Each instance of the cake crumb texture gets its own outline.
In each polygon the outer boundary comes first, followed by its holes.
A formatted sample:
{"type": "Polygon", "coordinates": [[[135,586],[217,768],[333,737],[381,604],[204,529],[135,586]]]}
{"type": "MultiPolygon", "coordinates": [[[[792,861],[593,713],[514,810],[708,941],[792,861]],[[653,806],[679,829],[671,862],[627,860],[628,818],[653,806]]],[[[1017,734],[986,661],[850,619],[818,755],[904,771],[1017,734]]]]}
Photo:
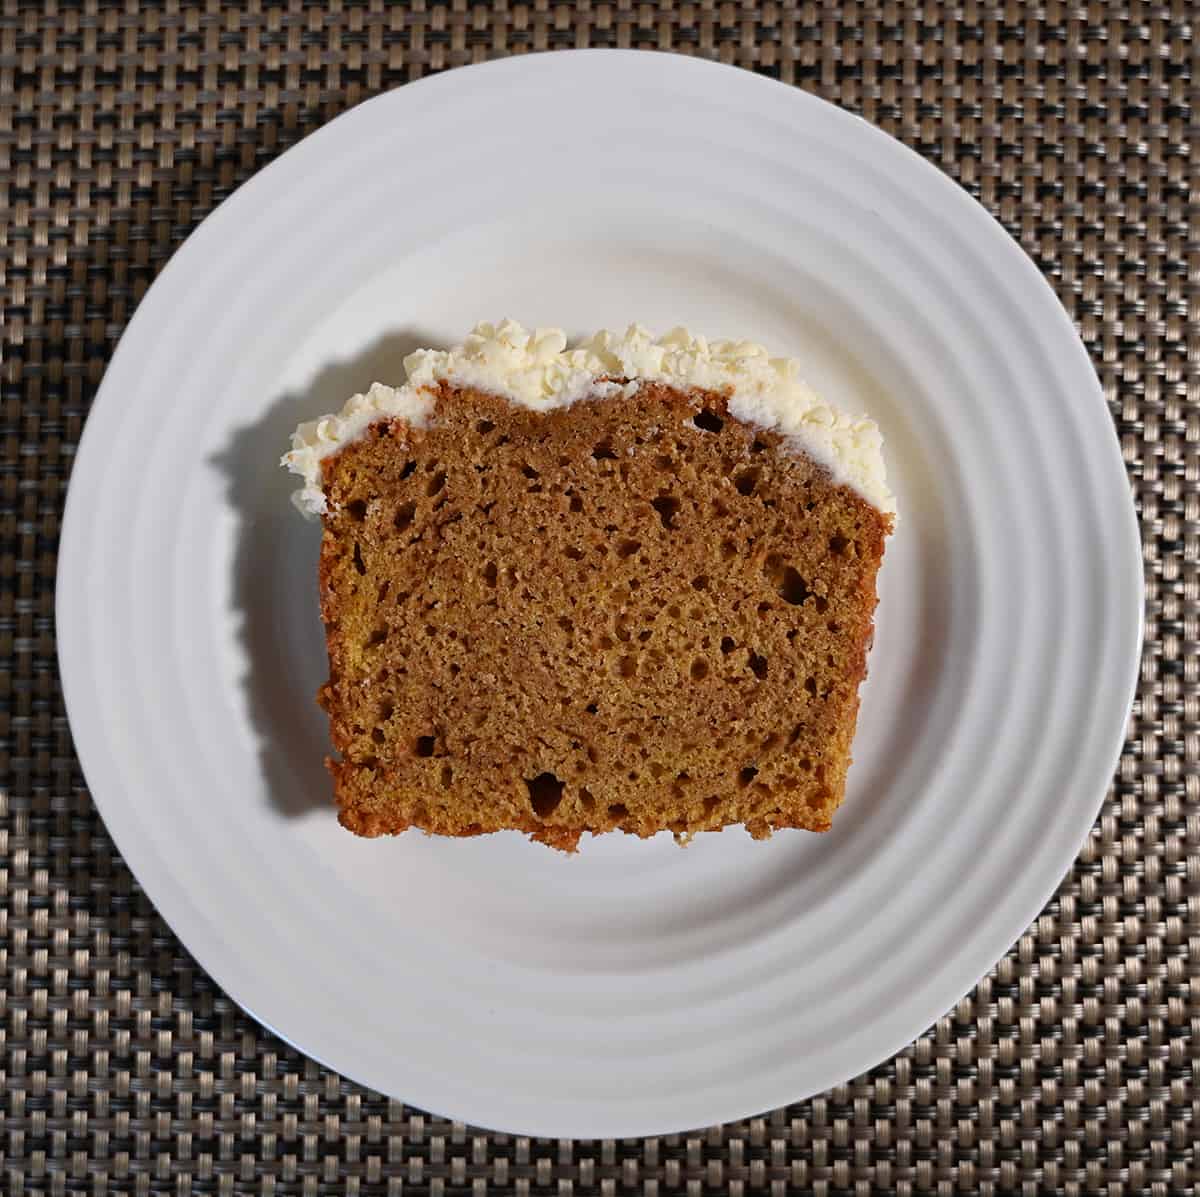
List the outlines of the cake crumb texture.
{"type": "Polygon", "coordinates": [[[892,520],[810,458],[785,448],[781,435],[734,420],[724,394],[647,383],[542,413],[484,392],[441,382],[423,427],[398,418],[380,421],[322,465],[327,508],[319,573],[331,675],[321,694],[338,758],[330,761],[341,823],[361,836],[397,833],[412,827],[455,837],[515,828],[557,848],[573,850],[584,831],[672,832],[681,838],[740,822],[756,838],[786,827],[826,830],[843,795],[876,599],[875,579],[892,520]]]}

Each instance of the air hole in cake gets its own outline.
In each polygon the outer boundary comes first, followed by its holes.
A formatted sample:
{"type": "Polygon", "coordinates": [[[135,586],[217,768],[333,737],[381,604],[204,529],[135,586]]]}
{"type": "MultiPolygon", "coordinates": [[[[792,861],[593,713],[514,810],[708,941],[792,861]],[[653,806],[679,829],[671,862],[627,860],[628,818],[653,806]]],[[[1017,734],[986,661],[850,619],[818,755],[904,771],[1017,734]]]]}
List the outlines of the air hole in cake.
{"type": "Polygon", "coordinates": [[[761,476],[761,472],[757,468],[743,470],[734,477],[735,487],[740,494],[744,496],[752,495],[757,486],[761,476]]]}
{"type": "Polygon", "coordinates": [[[619,820],[627,818],[629,813],[627,806],[623,803],[616,803],[608,805],[608,813],[611,818],[619,820]]]}
{"type": "Polygon", "coordinates": [[[498,571],[496,564],[493,562],[488,562],[483,571],[483,577],[488,586],[494,587],[497,585],[498,571]]]}
{"type": "Polygon", "coordinates": [[[750,449],[751,453],[758,454],[766,451],[768,447],[766,443],[755,437],[750,449]]]}
{"type": "Polygon", "coordinates": [[[564,783],[558,779],[556,775],[550,772],[544,772],[525,782],[529,792],[530,802],[535,814],[544,819],[552,815],[558,807],[563,797],[564,783]]]}
{"type": "Polygon", "coordinates": [[[818,614],[824,614],[828,609],[828,601],[825,597],[817,595],[815,599],[815,608],[818,614]]]}
{"type": "Polygon", "coordinates": [[[643,629],[639,634],[637,638],[640,643],[645,643],[651,639],[653,633],[652,633],[651,629],[643,629]]]}
{"type": "Polygon", "coordinates": [[[402,531],[408,528],[412,524],[416,510],[416,504],[413,502],[407,502],[400,505],[397,511],[394,521],[394,525],[397,529],[402,531]]]}
{"type": "Polygon", "coordinates": [[[433,756],[436,748],[436,737],[427,735],[418,737],[415,743],[415,753],[418,757],[427,758],[433,756]]]}
{"type": "Polygon", "coordinates": [[[617,455],[614,450],[611,441],[606,439],[597,443],[592,452],[592,456],[596,461],[607,460],[617,460],[617,455]]]}
{"type": "Polygon", "coordinates": [[[722,431],[724,424],[723,419],[706,407],[696,414],[693,419],[694,426],[702,430],[715,433],[722,431]]]}
{"type": "Polygon", "coordinates": [[[569,510],[573,513],[580,513],[583,509],[583,501],[577,496],[571,496],[569,503],[569,510]]]}
{"type": "Polygon", "coordinates": [[[623,560],[637,553],[641,546],[641,542],[634,540],[624,540],[619,543],[617,547],[617,556],[623,560]]]}
{"type": "Polygon", "coordinates": [[[736,645],[735,641],[730,636],[726,636],[721,639],[720,648],[722,653],[727,655],[735,649],[736,645]]]}
{"type": "Polygon", "coordinates": [[[738,551],[736,543],[731,540],[727,539],[722,542],[721,549],[722,558],[727,561],[732,559],[736,556],[738,551]]]}
{"type": "Polygon", "coordinates": [[[591,811],[595,808],[595,798],[586,787],[581,787],[579,791],[579,800],[584,810],[591,811]]]}
{"type": "Polygon", "coordinates": [[[738,773],[738,782],[739,786],[744,787],[748,786],[757,777],[759,770],[754,766],[746,766],[738,773]]]}
{"type": "Polygon", "coordinates": [[[680,501],[675,497],[668,495],[661,495],[652,501],[652,505],[658,513],[663,527],[672,530],[675,526],[673,521],[680,508],[680,501]]]}
{"type": "Polygon", "coordinates": [[[665,472],[673,472],[674,463],[671,457],[664,455],[655,456],[655,464],[657,468],[665,472]]]}
{"type": "Polygon", "coordinates": [[[427,494],[431,497],[437,495],[443,488],[445,484],[447,475],[444,471],[440,471],[430,479],[427,488],[427,494]]]}
{"type": "Polygon", "coordinates": [[[377,602],[381,604],[386,600],[390,591],[390,580],[385,580],[380,587],[377,596],[377,602]]]}
{"type": "Polygon", "coordinates": [[[793,567],[787,565],[777,586],[781,596],[788,603],[792,605],[801,605],[811,593],[804,579],[793,567]]]}
{"type": "Polygon", "coordinates": [[[706,590],[709,584],[709,578],[705,575],[699,575],[693,579],[691,585],[695,590],[706,590]]]}
{"type": "Polygon", "coordinates": [[[748,659],[748,666],[757,678],[761,680],[766,678],[768,673],[768,663],[766,658],[755,653],[751,652],[748,659]]]}
{"type": "Polygon", "coordinates": [[[635,676],[637,672],[637,663],[635,657],[627,656],[620,659],[618,670],[620,676],[624,678],[629,678],[635,676]]]}
{"type": "Polygon", "coordinates": [[[703,659],[697,659],[692,662],[690,669],[690,676],[695,681],[700,681],[705,679],[709,673],[709,666],[703,659]]]}
{"type": "Polygon", "coordinates": [[[382,729],[378,727],[374,727],[371,732],[371,738],[375,744],[382,744],[384,741],[384,733],[382,729]]]}
{"type": "Polygon", "coordinates": [[[539,472],[533,467],[527,463],[526,463],[521,466],[521,471],[524,477],[531,479],[539,478],[540,476],[539,472]]]}
{"type": "Polygon", "coordinates": [[[710,817],[720,808],[720,799],[715,795],[704,798],[703,811],[705,818],[710,817]]]}
{"type": "Polygon", "coordinates": [[[830,633],[836,635],[840,633],[841,627],[839,623],[834,620],[830,620],[827,625],[828,629],[830,633]]]}
{"type": "Polygon", "coordinates": [[[360,522],[365,519],[367,508],[367,503],[363,500],[359,499],[348,502],[345,506],[345,510],[352,520],[360,522]]]}
{"type": "Polygon", "coordinates": [[[557,621],[560,628],[565,632],[569,634],[573,632],[574,628],[573,621],[567,617],[560,617],[557,621]]]}
{"type": "Polygon", "coordinates": [[[597,703],[588,703],[585,709],[587,713],[594,715],[598,713],[599,708],[597,703]]]}
{"type": "Polygon", "coordinates": [[[373,648],[385,642],[388,638],[389,633],[387,627],[376,629],[370,634],[365,644],[366,649],[373,648]]]}
{"type": "Polygon", "coordinates": [[[795,744],[803,735],[807,725],[802,722],[795,725],[789,736],[788,743],[789,747],[795,744]]]}
{"type": "Polygon", "coordinates": [[[839,534],[836,534],[829,539],[829,550],[835,555],[840,556],[845,554],[849,546],[850,542],[847,538],[839,534]]]}
{"type": "Polygon", "coordinates": [[[440,775],[440,783],[443,788],[448,788],[452,785],[453,775],[452,768],[448,765],[444,765],[441,770],[440,775]]]}
{"type": "Polygon", "coordinates": [[[568,559],[576,561],[583,559],[584,555],[583,551],[576,546],[572,545],[568,545],[564,550],[564,554],[568,559]]]}
{"type": "Polygon", "coordinates": [[[815,697],[817,693],[817,685],[814,677],[810,676],[805,679],[804,688],[811,696],[815,697]]]}
{"type": "Polygon", "coordinates": [[[492,421],[485,419],[480,419],[476,425],[476,431],[481,435],[486,435],[494,431],[495,425],[492,421]]]}
{"type": "Polygon", "coordinates": [[[400,480],[402,481],[408,478],[417,469],[417,464],[415,460],[405,462],[400,474],[400,480]]]}
{"type": "Polygon", "coordinates": [[[363,558],[360,545],[356,543],[354,548],[353,557],[354,566],[359,575],[365,575],[367,571],[363,558]]]}

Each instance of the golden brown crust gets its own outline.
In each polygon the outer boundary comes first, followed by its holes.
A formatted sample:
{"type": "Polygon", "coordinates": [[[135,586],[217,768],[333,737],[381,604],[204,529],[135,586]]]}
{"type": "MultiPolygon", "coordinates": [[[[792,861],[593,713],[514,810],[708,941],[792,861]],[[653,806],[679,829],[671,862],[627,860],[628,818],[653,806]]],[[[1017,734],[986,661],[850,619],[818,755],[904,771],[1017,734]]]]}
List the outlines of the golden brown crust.
{"type": "Polygon", "coordinates": [[[328,501],[319,575],[331,673],[321,695],[339,758],[329,762],[343,826],[360,835],[393,834],[414,826],[439,835],[472,835],[510,828],[569,851],[583,832],[619,829],[645,836],[667,829],[681,837],[739,822],[758,838],[784,826],[826,830],[842,797],[876,600],[875,580],[891,520],[772,434],[737,423],[720,395],[645,383],[634,396],[590,401],[542,414],[444,383],[429,429],[384,422],[324,464],[328,501]]]}

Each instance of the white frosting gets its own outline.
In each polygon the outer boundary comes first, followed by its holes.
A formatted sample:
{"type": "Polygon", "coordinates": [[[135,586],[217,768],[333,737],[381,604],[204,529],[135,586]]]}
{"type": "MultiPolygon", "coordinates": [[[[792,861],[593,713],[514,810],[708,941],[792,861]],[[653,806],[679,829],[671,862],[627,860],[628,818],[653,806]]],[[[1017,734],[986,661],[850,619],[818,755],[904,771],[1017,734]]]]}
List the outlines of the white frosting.
{"type": "Polygon", "coordinates": [[[364,395],[353,396],[338,415],[330,415],[298,427],[282,463],[304,478],[305,485],[295,498],[303,510],[320,513],[327,509],[321,485],[321,461],[361,435],[373,421],[397,416],[423,427],[430,417],[435,389],[442,380],[492,393],[534,410],[550,410],[590,397],[606,397],[620,390],[632,395],[642,381],[725,393],[730,415],[743,423],[782,433],[795,450],[805,452],[830,470],[834,480],[851,486],[883,512],[895,513],[895,501],[886,484],[881,435],[873,420],[850,417],[823,400],[802,379],[797,361],[771,357],[762,346],[746,341],[710,341],[679,327],[658,338],[639,325],[631,325],[622,336],[604,330],[571,349],[562,330],[540,329],[530,332],[511,320],[497,325],[479,324],[461,346],[447,351],[420,349],[404,360],[408,382],[398,389],[376,384],[364,395]],[[607,380],[626,379],[624,386],[607,380]]]}
{"type": "Polygon", "coordinates": [[[340,413],[329,414],[300,425],[292,435],[292,448],[280,461],[292,471],[304,478],[304,487],[293,494],[293,501],[306,515],[326,512],[326,500],[322,486],[321,464],[324,459],[360,437],[370,425],[379,420],[398,417],[417,427],[426,425],[434,403],[433,395],[410,385],[396,388],[375,382],[366,393],[354,395],[345,404],[340,413]]]}

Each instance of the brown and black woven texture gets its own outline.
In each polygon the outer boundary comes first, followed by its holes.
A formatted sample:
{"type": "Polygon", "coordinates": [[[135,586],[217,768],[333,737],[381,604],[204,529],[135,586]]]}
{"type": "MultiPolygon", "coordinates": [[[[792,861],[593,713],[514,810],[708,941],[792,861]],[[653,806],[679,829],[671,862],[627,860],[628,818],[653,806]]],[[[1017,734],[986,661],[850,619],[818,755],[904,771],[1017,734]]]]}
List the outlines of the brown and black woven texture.
{"type": "Polygon", "coordinates": [[[764,3],[416,0],[412,4],[186,0],[26,4],[0,0],[0,254],[4,293],[0,493],[0,1153],[12,1193],[305,1192],[635,1194],[937,1192],[1192,1192],[1200,1180],[1200,413],[1200,226],[1196,180],[1195,4],[764,3]],[[535,1141],[480,1132],[369,1093],[308,1061],[246,1017],[194,964],[133,881],[94,809],[74,755],[54,663],[53,589],[60,515],[79,434],[111,353],[141,296],[177,246],[219,201],[288,146],[361,99],[427,74],[505,54],[582,46],[654,48],[710,57],[781,79],[857,111],[934,162],[995,214],[1037,263],[1076,322],[1104,386],[1141,518],[1149,608],[1141,683],[1121,764],[1089,841],[1045,912],[987,978],[901,1055],[823,1095],[740,1123],[645,1141],[535,1141]]]}

